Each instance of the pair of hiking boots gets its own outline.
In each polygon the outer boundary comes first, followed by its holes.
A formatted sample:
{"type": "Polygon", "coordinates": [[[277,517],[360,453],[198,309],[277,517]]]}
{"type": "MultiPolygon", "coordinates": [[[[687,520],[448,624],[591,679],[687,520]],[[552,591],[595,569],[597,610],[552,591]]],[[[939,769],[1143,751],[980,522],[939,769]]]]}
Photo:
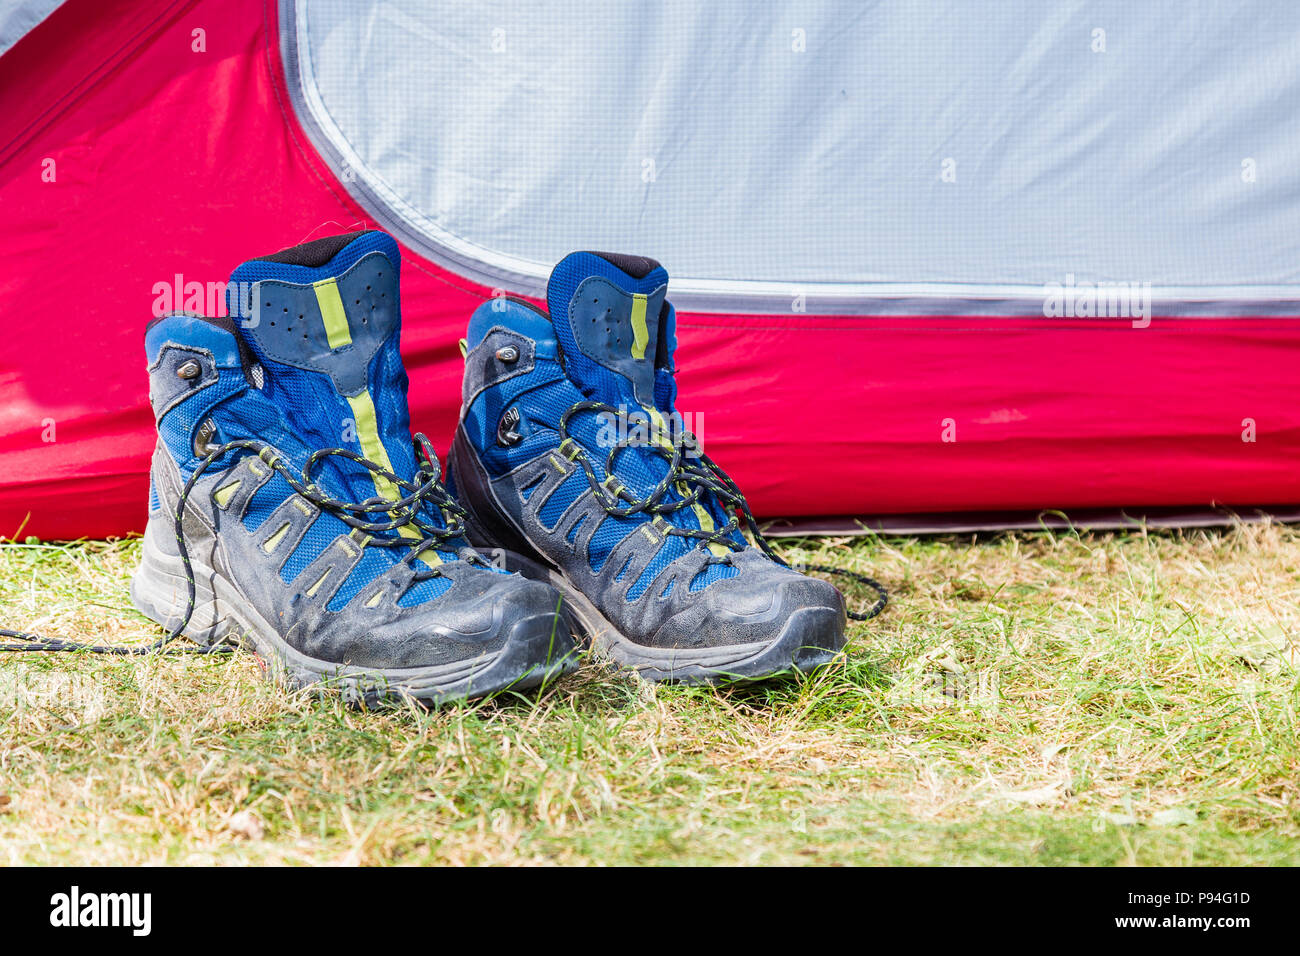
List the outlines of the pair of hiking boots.
{"type": "Polygon", "coordinates": [[[202,645],[243,642],[295,684],[328,683],[366,702],[399,695],[434,703],[536,686],[575,666],[575,638],[651,680],[757,679],[823,665],[844,645],[846,606],[836,587],[785,567],[765,544],[736,485],[703,454],[675,411],[675,313],[666,296],[668,273],[651,259],[581,251],[564,258],[549,277],[546,313],[521,300],[499,297],[482,304],[469,321],[460,421],[450,453],[445,486],[428,439],[411,431],[399,342],[399,252],[386,233],[366,231],[314,241],[239,265],[228,284],[228,317],[172,313],[150,322],[145,339],[158,441],[151,468],[150,514],[131,597],[147,617],[202,645]]]}

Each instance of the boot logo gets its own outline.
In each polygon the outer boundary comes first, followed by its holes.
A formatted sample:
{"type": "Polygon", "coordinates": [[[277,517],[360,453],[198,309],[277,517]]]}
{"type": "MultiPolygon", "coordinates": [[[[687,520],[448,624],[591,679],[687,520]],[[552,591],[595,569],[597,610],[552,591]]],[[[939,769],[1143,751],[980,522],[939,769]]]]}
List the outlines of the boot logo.
{"type": "Polygon", "coordinates": [[[497,431],[497,444],[503,447],[510,447],[519,443],[523,437],[517,430],[521,422],[521,416],[517,407],[512,406],[505,411],[500,420],[497,431]]]}

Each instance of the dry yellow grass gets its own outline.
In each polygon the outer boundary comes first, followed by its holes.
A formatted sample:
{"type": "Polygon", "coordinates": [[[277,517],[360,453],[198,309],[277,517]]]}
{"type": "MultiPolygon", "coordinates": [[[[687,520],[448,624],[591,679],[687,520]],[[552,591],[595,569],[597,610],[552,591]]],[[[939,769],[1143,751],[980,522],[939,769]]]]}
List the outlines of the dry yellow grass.
{"type": "MultiPolygon", "coordinates": [[[[13,655],[0,659],[0,863],[538,863],[691,862],[1098,863],[1295,863],[1298,857],[1300,533],[1265,523],[1222,532],[1005,535],[983,538],[784,541],[789,560],[834,563],[875,574],[891,588],[891,606],[878,620],[855,627],[849,655],[810,680],[723,691],[649,686],[593,662],[542,696],[454,708],[367,713],[274,686],[246,654],[230,660],[13,655]]],[[[158,631],[131,609],[126,589],[138,542],[0,547],[0,596],[5,626],[108,642],[151,641],[158,631]]]]}

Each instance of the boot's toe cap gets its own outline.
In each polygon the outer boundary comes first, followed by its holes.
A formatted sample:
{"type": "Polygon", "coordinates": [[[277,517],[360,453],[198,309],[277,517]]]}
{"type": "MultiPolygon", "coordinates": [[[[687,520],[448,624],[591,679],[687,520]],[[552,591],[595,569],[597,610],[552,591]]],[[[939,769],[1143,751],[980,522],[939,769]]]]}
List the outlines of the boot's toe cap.
{"type": "Polygon", "coordinates": [[[349,615],[346,610],[311,648],[303,648],[310,655],[352,666],[389,670],[428,667],[486,658],[506,652],[508,642],[526,642],[528,648],[509,647],[511,655],[535,656],[544,661],[548,651],[566,651],[572,646],[566,629],[557,622],[558,594],[550,586],[514,575],[498,575],[475,568],[475,575],[491,577],[486,580],[456,580],[448,591],[432,601],[407,608],[393,607],[393,613],[381,622],[367,621],[362,614],[349,615]],[[548,647],[553,633],[555,647],[548,647]]]}
{"type": "Polygon", "coordinates": [[[665,622],[653,635],[652,645],[663,648],[714,647],[792,642],[793,647],[803,640],[832,653],[843,647],[846,617],[844,602],[838,590],[826,582],[789,572],[785,572],[742,583],[743,575],[713,585],[697,593],[691,605],[665,622]]]}

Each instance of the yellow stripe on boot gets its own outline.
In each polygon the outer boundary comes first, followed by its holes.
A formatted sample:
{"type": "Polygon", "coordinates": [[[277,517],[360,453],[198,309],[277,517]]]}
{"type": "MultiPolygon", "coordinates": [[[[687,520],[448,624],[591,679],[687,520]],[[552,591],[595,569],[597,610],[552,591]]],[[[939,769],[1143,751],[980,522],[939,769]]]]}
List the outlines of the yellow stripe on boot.
{"type": "MultiPolygon", "coordinates": [[[[389,471],[395,473],[391,461],[378,433],[377,414],[370,392],[366,391],[346,398],[352,411],[357,438],[363,455],[389,471]]],[[[314,282],[313,287],[321,313],[328,343],[332,350],[350,345],[352,341],[346,314],[335,278],[314,282]]],[[[402,497],[401,490],[385,476],[371,471],[371,476],[378,495],[389,500],[396,500],[402,497]]],[[[408,524],[398,527],[399,535],[418,541],[423,535],[408,524]]],[[[435,551],[426,551],[419,556],[429,566],[443,563],[435,551]]]]}

